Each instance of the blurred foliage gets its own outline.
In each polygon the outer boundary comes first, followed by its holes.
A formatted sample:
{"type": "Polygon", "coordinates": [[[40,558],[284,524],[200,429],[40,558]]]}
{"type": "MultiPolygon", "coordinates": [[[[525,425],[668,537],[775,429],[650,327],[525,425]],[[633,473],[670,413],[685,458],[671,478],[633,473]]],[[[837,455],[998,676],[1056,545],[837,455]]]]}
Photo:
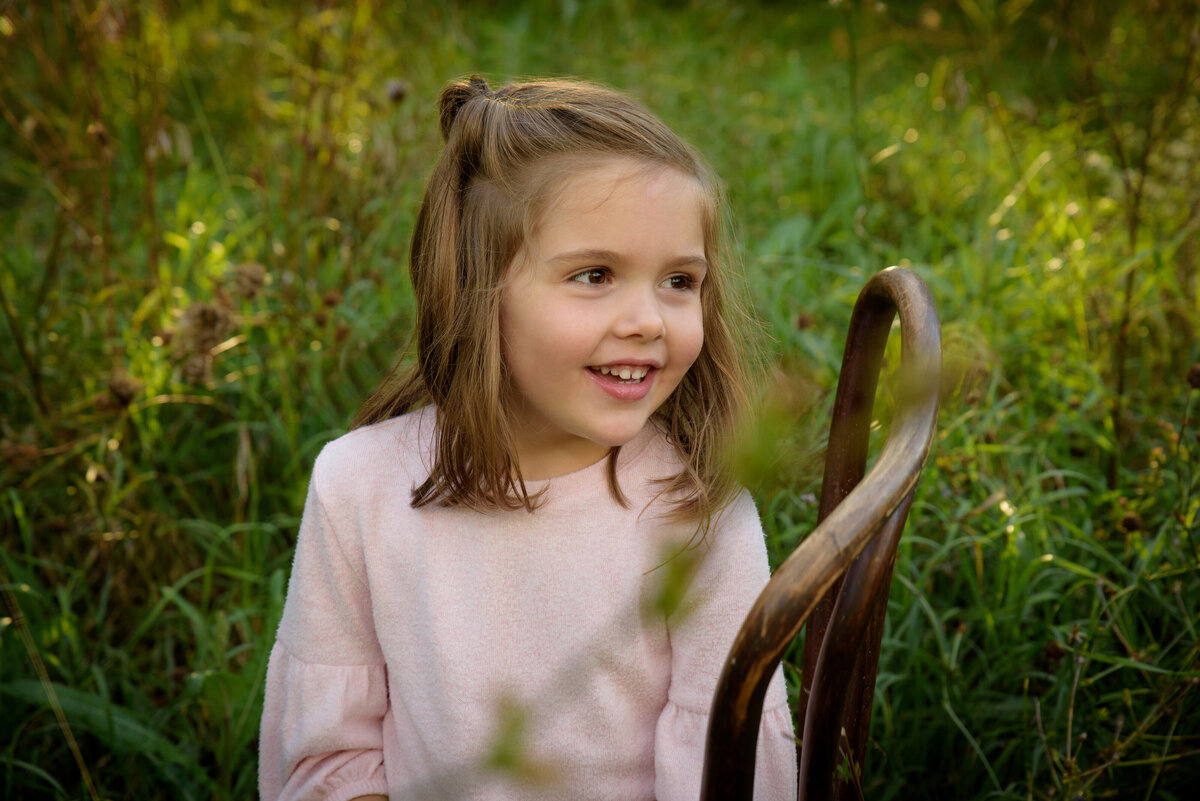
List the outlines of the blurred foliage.
{"type": "Polygon", "coordinates": [[[446,79],[478,70],[499,81],[523,75],[579,74],[631,91],[697,145],[724,179],[748,287],[771,339],[763,408],[741,454],[777,562],[813,527],[822,439],[850,306],[866,277],[893,262],[914,268],[931,286],[943,316],[947,371],[939,436],[896,564],[864,787],[871,798],[1182,798],[1200,777],[1200,581],[1197,386],[1200,241],[1200,42],[1194,1],[1034,0],[812,4],[605,0],[253,4],[245,1],[46,3],[0,3],[0,426],[0,549],[6,617],[0,621],[0,786],[9,798],[242,798],[253,794],[263,671],[279,612],[308,470],[321,445],[344,430],[356,406],[405,347],[413,309],[404,260],[420,189],[439,147],[433,101],[446,79]]]}

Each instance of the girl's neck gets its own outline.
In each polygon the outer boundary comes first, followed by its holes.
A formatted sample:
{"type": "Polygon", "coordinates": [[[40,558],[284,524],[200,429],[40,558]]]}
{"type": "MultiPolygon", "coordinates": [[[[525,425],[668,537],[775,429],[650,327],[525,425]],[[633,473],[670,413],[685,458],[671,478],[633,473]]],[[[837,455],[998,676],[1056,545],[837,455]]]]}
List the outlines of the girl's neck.
{"type": "Polygon", "coordinates": [[[610,447],[586,439],[569,436],[523,436],[518,439],[517,456],[522,478],[527,481],[547,480],[581,470],[603,459],[611,451],[610,447]]]}

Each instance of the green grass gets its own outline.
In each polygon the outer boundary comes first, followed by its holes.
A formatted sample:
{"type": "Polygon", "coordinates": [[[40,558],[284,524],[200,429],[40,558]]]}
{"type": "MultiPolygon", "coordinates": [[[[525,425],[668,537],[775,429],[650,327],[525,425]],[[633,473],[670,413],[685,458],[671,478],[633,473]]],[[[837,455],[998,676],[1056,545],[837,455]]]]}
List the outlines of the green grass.
{"type": "Polygon", "coordinates": [[[52,1],[0,9],[0,306],[0,551],[6,616],[0,624],[0,793],[10,798],[113,798],[243,798],[253,794],[263,671],[281,603],[308,472],[320,445],[337,435],[406,341],[413,312],[404,258],[420,189],[439,147],[434,102],[443,82],[462,74],[586,76],[634,93],[705,153],[725,182],[748,287],[771,338],[772,397],[746,467],[777,562],[813,527],[823,435],[849,312],[861,283],[889,263],[911,266],[931,285],[943,319],[947,378],[939,434],[896,562],[864,784],[871,798],[1182,798],[1200,777],[1199,397],[1184,377],[1200,357],[1196,256],[1200,250],[1200,105],[1191,3],[1165,3],[1151,20],[1130,4],[992,2],[853,4],[595,2],[344,4],[322,10],[245,3],[114,4],[85,19],[74,4],[52,1]],[[248,263],[262,264],[269,283],[257,290],[248,263]]]}

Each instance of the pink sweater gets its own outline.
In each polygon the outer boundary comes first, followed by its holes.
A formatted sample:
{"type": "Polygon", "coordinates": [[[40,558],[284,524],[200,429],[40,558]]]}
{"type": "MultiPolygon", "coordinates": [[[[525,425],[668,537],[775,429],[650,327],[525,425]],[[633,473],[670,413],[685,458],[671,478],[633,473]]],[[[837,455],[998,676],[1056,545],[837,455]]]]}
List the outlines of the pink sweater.
{"type": "MultiPolygon", "coordinates": [[[[620,452],[617,475],[631,505],[624,509],[609,496],[604,463],[528,487],[548,490],[539,510],[482,514],[455,508],[410,508],[410,490],[426,478],[434,416],[428,409],[348,433],[324,448],[314,467],[281,624],[268,669],[261,734],[260,789],[263,799],[349,799],[365,793],[387,793],[392,801],[412,799],[645,799],[693,801],[698,798],[710,704],[715,683],[740,622],[769,576],[764,540],[754,505],[745,491],[724,511],[701,544],[676,557],[692,535],[687,527],[663,521],[653,479],[676,472],[672,449],[651,424],[620,452]],[[666,617],[658,600],[673,589],[682,591],[681,603],[666,617]]],[[[794,734],[780,673],[767,694],[759,745],[756,799],[795,799],[794,734]]]]}

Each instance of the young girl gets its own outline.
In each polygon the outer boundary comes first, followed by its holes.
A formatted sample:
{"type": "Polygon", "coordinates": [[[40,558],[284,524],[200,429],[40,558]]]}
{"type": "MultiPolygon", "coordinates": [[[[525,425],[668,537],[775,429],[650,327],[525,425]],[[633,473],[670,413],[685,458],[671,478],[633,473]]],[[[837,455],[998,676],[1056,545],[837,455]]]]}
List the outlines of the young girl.
{"type": "MultiPolygon", "coordinates": [[[[644,108],[620,94],[583,83],[554,81],[514,84],[493,92],[479,77],[447,86],[439,101],[446,146],[426,189],[412,242],[411,275],[418,309],[416,362],[387,380],[362,409],[353,431],[325,447],[314,467],[284,611],[267,674],[259,783],[263,798],[518,799],[697,799],[699,794],[709,712],[715,684],[742,618],[769,577],[763,534],[750,496],[734,486],[721,459],[742,403],[743,376],[718,240],[720,223],[717,185],[690,148],[644,108]]],[[[759,744],[756,799],[795,798],[795,741],[780,674],[767,695],[759,744]]]]}

